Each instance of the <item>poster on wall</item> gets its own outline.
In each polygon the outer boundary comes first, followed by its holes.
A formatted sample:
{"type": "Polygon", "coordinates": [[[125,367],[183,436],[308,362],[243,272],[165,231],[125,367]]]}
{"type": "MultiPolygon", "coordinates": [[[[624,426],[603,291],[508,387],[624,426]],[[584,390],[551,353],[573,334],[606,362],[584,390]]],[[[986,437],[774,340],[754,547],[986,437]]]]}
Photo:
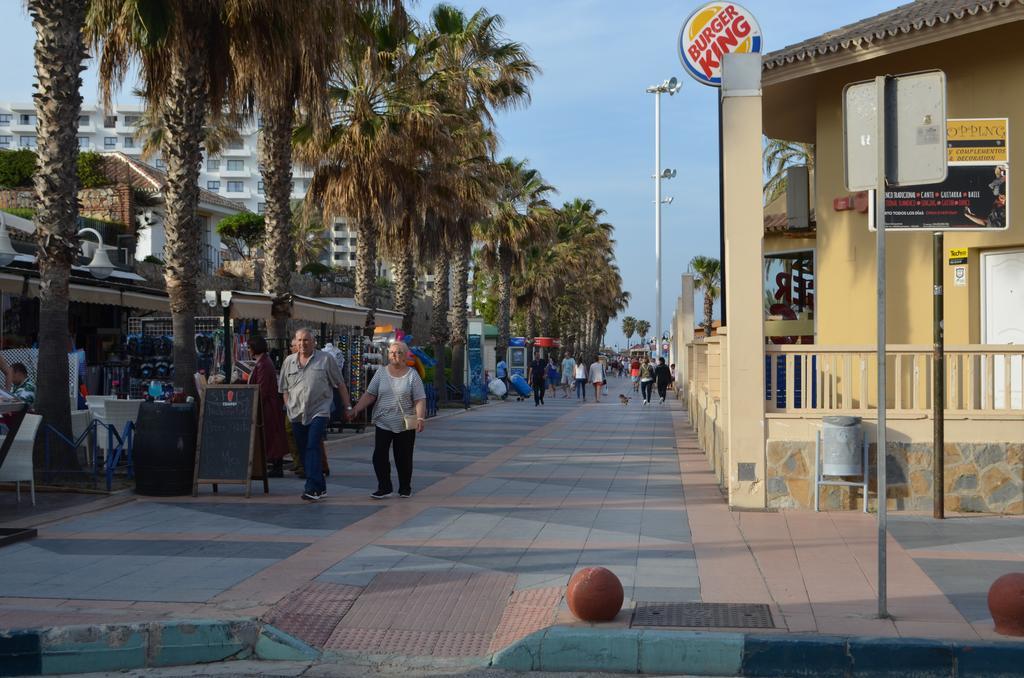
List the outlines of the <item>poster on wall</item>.
{"type": "MultiPolygon", "coordinates": [[[[947,125],[948,174],[945,182],[923,186],[903,186],[886,191],[885,214],[887,230],[1005,230],[1009,223],[1009,143],[1007,118],[988,118],[984,119],[948,119],[947,125]]],[[[874,230],[874,210],[869,210],[869,229],[874,230]]]]}

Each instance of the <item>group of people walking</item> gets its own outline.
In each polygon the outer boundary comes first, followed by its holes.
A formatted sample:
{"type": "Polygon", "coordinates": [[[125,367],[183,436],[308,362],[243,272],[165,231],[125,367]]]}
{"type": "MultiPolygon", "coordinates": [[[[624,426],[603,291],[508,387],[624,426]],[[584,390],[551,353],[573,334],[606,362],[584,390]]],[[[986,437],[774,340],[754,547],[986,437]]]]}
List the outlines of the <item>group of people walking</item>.
{"type": "Polygon", "coordinates": [[[398,495],[402,498],[411,497],[412,461],[416,433],[423,432],[426,414],[424,385],[417,372],[405,364],[409,348],[403,342],[393,342],[388,349],[388,366],[377,370],[358,402],[353,405],[346,387],[342,365],[329,353],[316,348],[313,332],[302,328],[294,334],[290,354],[285,359],[278,374],[268,354],[266,341],[261,338],[250,340],[250,347],[257,362],[248,382],[260,386],[264,444],[272,476],[280,476],[283,459],[288,448],[285,421],[287,417],[305,476],[305,486],[301,498],[308,502],[317,502],[327,496],[323,445],[324,435],[333,407],[343,407],[342,418],[350,421],[372,406],[375,435],[372,461],[377,481],[377,488],[370,496],[377,500],[394,495],[390,459],[392,449],[398,478],[398,495]]]}
{"type": "Polygon", "coordinates": [[[675,380],[675,365],[667,366],[664,358],[659,357],[656,364],[652,363],[649,358],[645,357],[641,360],[636,358],[631,361],[630,368],[630,374],[633,384],[633,390],[641,392],[642,405],[649,406],[653,389],[656,385],[661,404],[664,403],[668,389],[675,380]]]}
{"type": "Polygon", "coordinates": [[[595,357],[589,367],[582,356],[576,357],[568,355],[558,365],[551,356],[545,359],[537,352],[528,370],[528,380],[533,390],[535,406],[543,405],[545,393],[549,387],[552,397],[557,396],[557,388],[561,384],[564,398],[568,398],[571,389],[575,387],[576,398],[585,402],[588,383],[594,388],[594,401],[599,403],[602,392],[607,380],[606,368],[599,358],[595,357]]]}

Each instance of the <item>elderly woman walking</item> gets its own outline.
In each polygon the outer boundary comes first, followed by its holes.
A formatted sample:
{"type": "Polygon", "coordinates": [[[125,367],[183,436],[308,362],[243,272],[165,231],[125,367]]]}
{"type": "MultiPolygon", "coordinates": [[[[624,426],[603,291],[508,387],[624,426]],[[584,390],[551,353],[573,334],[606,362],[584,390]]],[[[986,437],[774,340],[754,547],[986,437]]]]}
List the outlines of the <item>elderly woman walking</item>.
{"type": "Polygon", "coordinates": [[[377,370],[363,395],[349,414],[351,419],[373,404],[373,422],[375,426],[375,445],[372,459],[377,481],[377,490],[370,494],[375,499],[383,499],[394,494],[388,448],[392,448],[398,477],[398,493],[401,498],[411,497],[412,464],[416,433],[423,431],[426,413],[426,397],[423,383],[416,371],[407,366],[406,359],[409,349],[404,342],[393,342],[388,349],[388,364],[386,368],[377,370]]]}

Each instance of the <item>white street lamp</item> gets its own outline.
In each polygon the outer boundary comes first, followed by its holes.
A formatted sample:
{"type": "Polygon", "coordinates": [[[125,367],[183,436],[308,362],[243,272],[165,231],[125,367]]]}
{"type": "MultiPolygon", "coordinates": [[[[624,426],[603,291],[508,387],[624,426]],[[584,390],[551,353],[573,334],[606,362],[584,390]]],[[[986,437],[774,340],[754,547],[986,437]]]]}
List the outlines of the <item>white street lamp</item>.
{"type": "Polygon", "coordinates": [[[7,230],[6,219],[3,212],[0,212],[0,266],[8,266],[13,262],[17,254],[13,247],[9,234],[7,230]]]}
{"type": "MultiPolygon", "coordinates": [[[[660,95],[667,92],[671,97],[681,89],[681,83],[674,76],[660,84],[646,88],[646,92],[655,94],[655,171],[654,175],[655,185],[655,226],[656,282],[656,307],[654,333],[657,338],[661,335],[661,321],[661,204],[671,204],[672,197],[663,201],[661,197],[661,180],[676,177],[676,170],[668,170],[662,171],[660,163],[660,95]]],[[[660,344],[659,342],[655,355],[660,355],[660,344]]]]}
{"type": "Polygon", "coordinates": [[[86,227],[79,230],[77,234],[89,233],[95,236],[98,242],[98,245],[92,260],[86,267],[94,277],[101,280],[109,277],[114,270],[114,266],[104,248],[102,236],[96,229],[86,227]]]}

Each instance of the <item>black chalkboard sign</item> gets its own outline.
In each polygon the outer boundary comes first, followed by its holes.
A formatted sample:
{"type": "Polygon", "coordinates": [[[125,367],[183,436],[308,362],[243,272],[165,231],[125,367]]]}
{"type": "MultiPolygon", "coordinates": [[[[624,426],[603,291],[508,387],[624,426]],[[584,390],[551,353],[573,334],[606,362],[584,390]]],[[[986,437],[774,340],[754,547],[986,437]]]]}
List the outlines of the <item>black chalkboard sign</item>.
{"type": "Polygon", "coordinates": [[[197,496],[199,483],[213,483],[215,493],[219,484],[246,484],[246,497],[251,496],[251,479],[263,479],[265,494],[269,491],[267,482],[260,427],[259,396],[259,387],[255,385],[207,385],[204,391],[200,413],[193,496],[197,496]]]}

